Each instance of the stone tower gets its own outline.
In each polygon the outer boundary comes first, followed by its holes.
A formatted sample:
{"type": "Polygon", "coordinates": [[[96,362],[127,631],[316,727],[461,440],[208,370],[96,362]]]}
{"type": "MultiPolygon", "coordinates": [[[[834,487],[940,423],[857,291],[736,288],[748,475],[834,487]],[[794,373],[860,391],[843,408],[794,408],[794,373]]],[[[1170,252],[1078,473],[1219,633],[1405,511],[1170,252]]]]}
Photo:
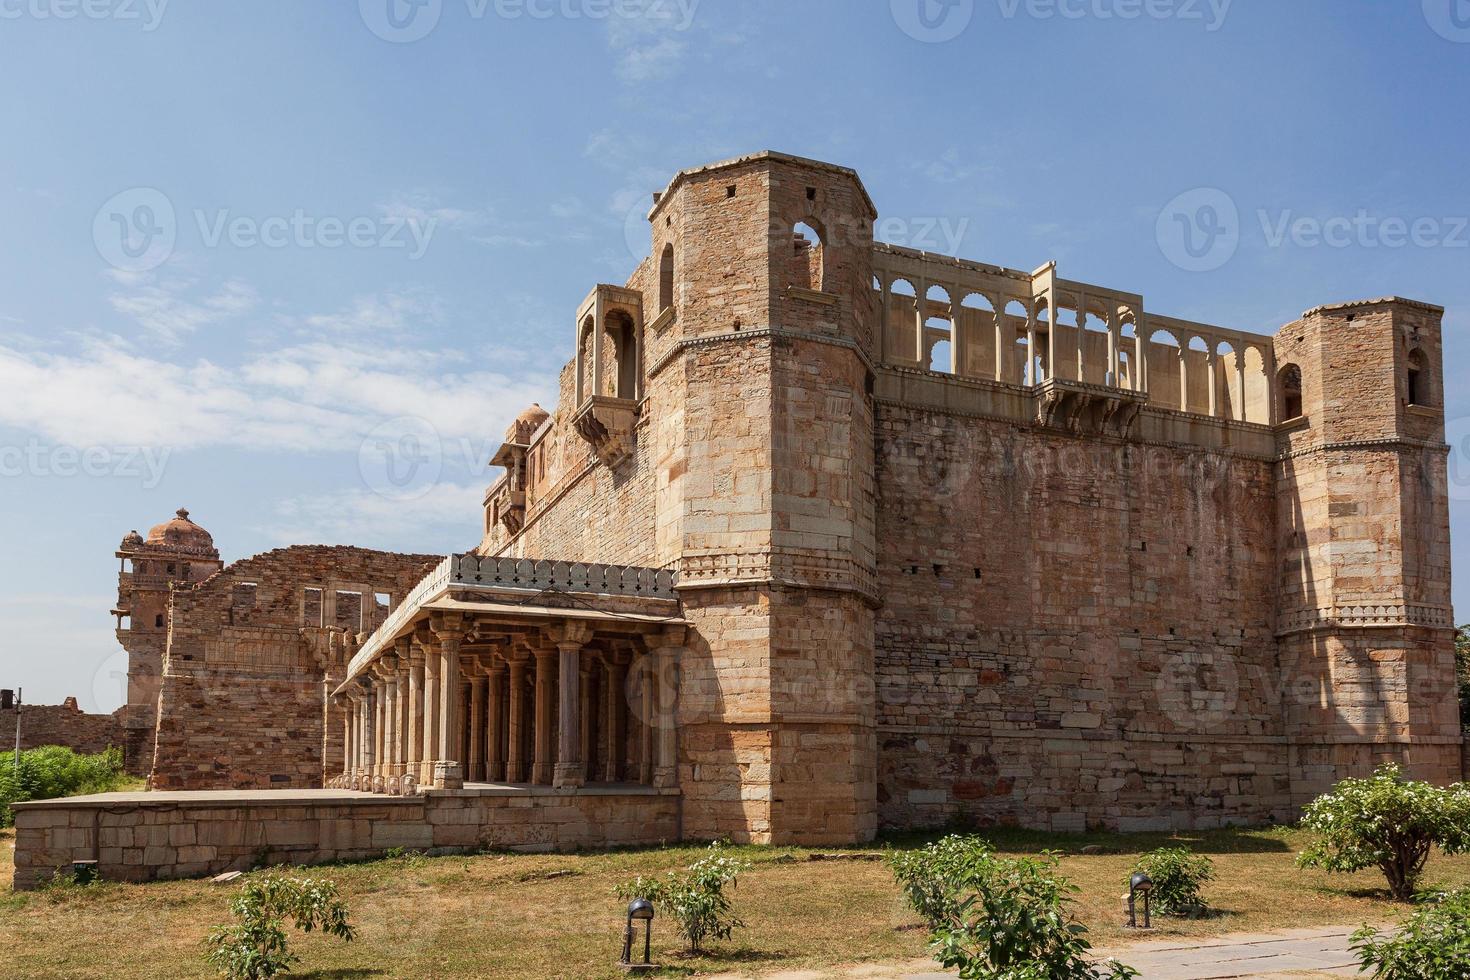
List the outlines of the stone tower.
{"type": "Polygon", "coordinates": [[[117,606],[111,611],[117,620],[116,635],[129,656],[127,705],[124,713],[126,770],[136,775],[147,775],[152,767],[159,692],[169,625],[169,594],[172,583],[191,584],[202,581],[223,567],[210,533],[189,519],[189,511],[180,508],[173,519],[153,527],[145,538],[135,530],[124,537],[115,556],[120,560],[117,606]]]}
{"type": "Polygon", "coordinates": [[[1279,581],[1277,625],[1294,800],[1303,803],[1348,771],[1360,771],[1382,761],[1399,761],[1417,777],[1443,781],[1459,779],[1461,746],[1454,679],[1441,325],[1442,308],[1394,298],[1316,308],[1276,334],[1278,440],[1283,459],[1277,464],[1279,581]]]}
{"type": "Polygon", "coordinates": [[[871,286],[873,205],[853,170],[768,152],[679,173],[651,211],[654,258],[678,253],[681,267],[663,276],[673,313],[653,322],[677,333],[668,364],[651,368],[650,388],[681,411],[659,438],[658,560],[678,566],[686,617],[693,625],[679,708],[685,832],[694,837],[726,834],[757,841],[812,843],[869,839],[876,831],[873,671],[874,550],[872,365],[876,312],[871,286]]]}

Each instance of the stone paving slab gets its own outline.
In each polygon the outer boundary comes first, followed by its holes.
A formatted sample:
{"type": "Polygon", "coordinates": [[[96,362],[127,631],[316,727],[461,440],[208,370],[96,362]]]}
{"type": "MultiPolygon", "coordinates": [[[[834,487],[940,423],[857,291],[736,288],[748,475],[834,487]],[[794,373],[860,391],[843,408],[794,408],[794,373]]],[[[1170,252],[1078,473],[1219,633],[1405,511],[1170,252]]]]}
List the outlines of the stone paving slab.
{"type": "MultiPolygon", "coordinates": [[[[1112,955],[1140,970],[1142,980],[1298,980],[1313,977],[1361,976],[1349,947],[1353,927],[1290,930],[1271,934],[1235,934],[1208,940],[1170,940],[1097,951],[1102,956],[1112,955]]],[[[933,961],[917,961],[901,964],[872,964],[849,967],[836,972],[801,970],[762,975],[762,980],[825,980],[836,977],[870,980],[953,980],[954,974],[939,971],[933,961]]],[[[709,980],[733,980],[749,974],[721,974],[709,980]]]]}

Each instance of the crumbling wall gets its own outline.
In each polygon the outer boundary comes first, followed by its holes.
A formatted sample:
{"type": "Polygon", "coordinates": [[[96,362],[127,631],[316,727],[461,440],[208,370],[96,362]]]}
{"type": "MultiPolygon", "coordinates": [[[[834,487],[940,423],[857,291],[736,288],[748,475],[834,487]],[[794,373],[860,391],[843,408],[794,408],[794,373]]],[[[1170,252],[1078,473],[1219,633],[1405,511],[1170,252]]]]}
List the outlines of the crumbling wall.
{"type": "Polygon", "coordinates": [[[159,706],[155,759],[150,784],[155,789],[311,788],[322,785],[324,763],[340,757],[341,723],[324,712],[324,689],[337,684],[346,667],[329,653],[347,647],[320,641],[323,631],[369,633],[440,558],[436,556],[395,554],[348,547],[299,546],[273,551],[232,564],[198,586],[172,593],[168,643],[159,706]]]}

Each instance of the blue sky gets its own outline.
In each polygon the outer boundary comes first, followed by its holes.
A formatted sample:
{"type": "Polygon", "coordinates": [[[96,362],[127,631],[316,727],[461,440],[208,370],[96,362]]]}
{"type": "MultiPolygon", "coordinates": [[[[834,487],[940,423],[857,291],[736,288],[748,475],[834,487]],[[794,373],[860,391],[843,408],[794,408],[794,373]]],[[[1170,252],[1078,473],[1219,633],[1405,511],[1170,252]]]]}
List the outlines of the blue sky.
{"type": "Polygon", "coordinates": [[[762,0],[391,0],[302,4],[299,0],[0,0],[0,534],[0,687],[25,686],[28,700],[111,708],[121,702],[123,661],[111,632],[117,540],[188,505],[230,560],[285,543],[329,542],[446,553],[477,540],[488,452],[521,406],[552,397],[556,371],[571,351],[571,314],[593,282],[622,280],[637,263],[648,196],[677,169],[768,147],[857,167],[895,242],[1029,270],[1056,258],[1065,276],[1143,293],[1152,311],[1269,333],[1316,304],[1395,293],[1444,305],[1459,608],[1470,611],[1470,423],[1465,381],[1470,294],[1465,162],[1470,143],[1470,1],[1452,0],[926,0],[762,0]],[[1196,272],[1159,230],[1178,201],[1225,201],[1239,215],[1237,233],[1196,272]],[[378,451],[417,437],[431,463],[404,486],[387,477],[378,451]]]}

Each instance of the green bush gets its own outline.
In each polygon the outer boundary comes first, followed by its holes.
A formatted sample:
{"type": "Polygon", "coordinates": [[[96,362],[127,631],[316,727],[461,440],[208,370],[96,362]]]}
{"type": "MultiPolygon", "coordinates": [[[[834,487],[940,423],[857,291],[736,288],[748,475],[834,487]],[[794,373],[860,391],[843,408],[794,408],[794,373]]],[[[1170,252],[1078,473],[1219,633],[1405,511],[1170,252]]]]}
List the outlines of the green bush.
{"type": "Polygon", "coordinates": [[[1057,873],[1058,858],[1050,854],[1040,858],[1002,859],[986,851],[971,851],[958,875],[959,896],[952,919],[936,927],[930,945],[941,965],[958,969],[961,980],[1124,980],[1138,976],[1137,970],[1112,960],[1100,964],[1091,960],[1086,927],[1075,921],[1068,908],[1077,889],[1057,873]]]}
{"type": "Polygon", "coordinates": [[[731,903],[724,889],[736,887],[738,875],[748,869],[749,865],[727,856],[719,842],[711,845],[706,855],[681,872],[670,872],[661,878],[639,878],[615,887],[616,894],[625,901],[643,897],[654,904],[656,913],[662,912],[674,918],[692,953],[700,953],[709,939],[728,940],[736,928],[743,927],[744,923],[733,915],[731,903]]]}
{"type": "Polygon", "coordinates": [[[990,845],[981,838],[973,836],[950,835],[919,850],[889,852],[887,862],[910,908],[922,918],[931,930],[954,918],[958,902],[956,895],[961,874],[968,864],[990,855],[990,845]]]}
{"type": "Polygon", "coordinates": [[[1298,858],[1299,866],[1320,868],[1329,872],[1349,873],[1375,867],[1382,871],[1396,900],[1411,901],[1432,848],[1437,845],[1448,855],[1470,851],[1470,787],[1460,784],[1445,788],[1403,779],[1398,765],[1384,765],[1368,778],[1343,780],[1331,791],[1307,806],[1301,826],[1317,835],[1315,840],[1298,858]]]}
{"type": "Polygon", "coordinates": [[[207,961],[231,980],[264,980],[286,971],[301,958],[290,952],[284,926],[288,919],[303,932],[318,930],[351,943],[357,932],[348,922],[349,910],[339,897],[335,884],[327,880],[270,874],[248,880],[230,907],[237,923],[216,928],[207,939],[207,961]]]}
{"type": "Polygon", "coordinates": [[[1440,980],[1453,977],[1470,977],[1470,888],[1426,900],[1396,932],[1383,933],[1366,926],[1353,936],[1353,948],[1361,962],[1361,971],[1381,980],[1440,980]]]}
{"type": "Polygon", "coordinates": [[[21,752],[18,772],[14,759],[14,752],[0,753],[0,826],[9,826],[13,820],[10,803],[113,791],[128,779],[124,772],[121,750],[115,747],[94,755],[80,755],[68,748],[57,746],[45,746],[21,752]]]}
{"type": "Polygon", "coordinates": [[[1202,896],[1202,886],[1215,878],[1213,863],[1208,857],[1194,854],[1185,848],[1163,848],[1142,856],[1132,870],[1148,876],[1154,882],[1150,900],[1153,910],[1160,915],[1182,918],[1199,917],[1209,910],[1202,896]]]}

